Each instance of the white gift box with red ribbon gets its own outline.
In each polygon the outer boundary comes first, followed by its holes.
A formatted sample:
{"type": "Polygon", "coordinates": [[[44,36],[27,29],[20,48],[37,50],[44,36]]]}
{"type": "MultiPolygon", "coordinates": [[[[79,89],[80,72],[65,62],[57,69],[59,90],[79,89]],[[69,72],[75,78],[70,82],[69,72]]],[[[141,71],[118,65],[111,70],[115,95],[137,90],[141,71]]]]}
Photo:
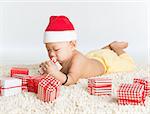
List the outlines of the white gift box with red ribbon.
{"type": "Polygon", "coordinates": [[[118,103],[121,105],[128,105],[126,104],[136,105],[140,104],[141,105],[145,105],[145,96],[144,85],[138,84],[121,84],[119,87],[118,92],[117,90],[118,103]]]}
{"type": "Polygon", "coordinates": [[[13,75],[12,76],[12,77],[17,78],[22,80],[22,90],[23,92],[27,92],[28,90],[27,86],[28,84],[28,80],[32,78],[31,76],[23,74],[15,74],[13,75]]]}
{"type": "Polygon", "coordinates": [[[108,78],[94,77],[90,78],[88,80],[88,90],[89,94],[94,95],[111,95],[112,89],[112,79],[108,78]]]}
{"type": "Polygon", "coordinates": [[[49,76],[47,76],[41,80],[38,85],[38,90],[37,97],[41,100],[45,102],[53,101],[54,100],[59,96],[60,92],[61,82],[54,78],[55,77],[49,76]]]}
{"type": "Polygon", "coordinates": [[[150,96],[150,77],[145,77],[141,78],[134,78],[133,84],[134,83],[143,84],[144,86],[144,88],[146,96],[150,96]]]}
{"type": "Polygon", "coordinates": [[[9,96],[18,94],[22,92],[22,80],[20,79],[8,77],[0,77],[0,95],[3,96],[9,96]]]}

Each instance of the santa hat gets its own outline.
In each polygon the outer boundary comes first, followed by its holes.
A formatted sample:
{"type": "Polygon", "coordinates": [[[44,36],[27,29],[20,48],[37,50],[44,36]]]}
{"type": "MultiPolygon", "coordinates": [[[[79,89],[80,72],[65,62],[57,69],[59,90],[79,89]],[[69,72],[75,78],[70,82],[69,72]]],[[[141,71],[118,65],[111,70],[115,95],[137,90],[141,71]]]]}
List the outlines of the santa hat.
{"type": "Polygon", "coordinates": [[[57,42],[67,41],[76,40],[77,38],[75,30],[72,24],[69,19],[65,16],[51,16],[50,19],[49,23],[45,31],[44,36],[44,43],[57,42]]]}

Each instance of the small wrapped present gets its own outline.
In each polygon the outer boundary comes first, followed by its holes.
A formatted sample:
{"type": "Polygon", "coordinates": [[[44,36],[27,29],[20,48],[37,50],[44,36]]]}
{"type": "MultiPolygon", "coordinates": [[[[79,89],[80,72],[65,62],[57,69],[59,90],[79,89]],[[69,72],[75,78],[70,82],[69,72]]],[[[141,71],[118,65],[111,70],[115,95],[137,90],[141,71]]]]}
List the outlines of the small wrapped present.
{"type": "Polygon", "coordinates": [[[123,105],[140,105],[138,104],[143,105],[145,105],[145,101],[143,99],[142,101],[136,100],[131,100],[125,99],[127,100],[123,99],[118,99],[118,104],[123,105]]]}
{"type": "Polygon", "coordinates": [[[29,76],[32,78],[28,79],[27,89],[28,87],[28,92],[32,92],[37,93],[38,89],[38,85],[41,80],[46,76],[44,75],[36,75],[38,76],[34,75],[36,76],[29,76]]]}
{"type": "Polygon", "coordinates": [[[22,88],[21,90],[22,84],[22,80],[20,79],[8,77],[0,77],[0,95],[3,96],[9,96],[18,94],[22,92],[22,88]]]}
{"type": "Polygon", "coordinates": [[[55,100],[57,98],[55,94],[56,94],[56,90],[55,87],[51,86],[48,86],[46,90],[45,97],[44,101],[46,102],[55,100]]]}
{"type": "MultiPolygon", "coordinates": [[[[62,68],[62,67],[58,61],[53,57],[49,59],[51,60],[48,62],[53,62],[57,67],[60,71],[62,68]]],[[[38,71],[40,74],[44,74],[44,72],[41,67],[40,67],[38,71]]]]}
{"type": "Polygon", "coordinates": [[[12,67],[10,73],[11,77],[12,76],[15,74],[24,74],[28,75],[29,74],[29,70],[26,68],[22,68],[12,67]]]}
{"type": "Polygon", "coordinates": [[[92,77],[94,78],[89,78],[88,81],[88,93],[92,95],[111,95],[112,89],[112,79],[106,78],[96,77],[92,77]]]}
{"type": "Polygon", "coordinates": [[[13,74],[12,77],[17,78],[22,80],[22,90],[23,92],[27,92],[28,90],[27,86],[28,84],[28,80],[32,78],[33,77],[28,75],[22,74],[13,74]]]}
{"type": "Polygon", "coordinates": [[[144,88],[146,96],[150,96],[150,77],[144,77],[142,78],[134,78],[134,79],[133,83],[137,83],[145,85],[144,86],[144,88]]]}
{"type": "Polygon", "coordinates": [[[141,105],[145,105],[145,96],[144,85],[136,84],[121,84],[119,87],[118,92],[117,90],[118,104],[123,105],[131,104],[132,105],[136,105],[140,104],[141,105]]]}
{"type": "Polygon", "coordinates": [[[62,68],[62,67],[58,61],[57,62],[56,58],[52,57],[50,58],[52,62],[56,65],[59,70],[63,69],[62,68]]]}
{"type": "Polygon", "coordinates": [[[52,76],[47,76],[41,80],[38,86],[38,92],[37,97],[41,100],[45,102],[47,102],[52,101],[58,97],[60,93],[60,89],[61,85],[60,81],[59,81],[52,76]]]}

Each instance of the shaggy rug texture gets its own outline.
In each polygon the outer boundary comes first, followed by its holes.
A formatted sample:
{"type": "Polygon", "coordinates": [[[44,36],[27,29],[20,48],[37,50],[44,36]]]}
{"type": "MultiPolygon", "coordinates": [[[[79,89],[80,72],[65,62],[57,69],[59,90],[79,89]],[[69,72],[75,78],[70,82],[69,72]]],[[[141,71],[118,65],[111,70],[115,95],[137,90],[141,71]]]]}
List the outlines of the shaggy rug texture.
{"type": "MultiPolygon", "coordinates": [[[[114,73],[101,76],[102,77],[107,77],[112,78],[113,83],[112,84],[112,96],[97,96],[89,95],[87,91],[87,79],[80,79],[78,83],[76,85],[72,85],[67,87],[62,85],[60,95],[54,102],[50,103],[45,103],[36,98],[36,94],[30,92],[26,92],[15,96],[4,97],[6,96],[0,96],[0,114],[150,114],[150,97],[147,97],[146,102],[146,106],[140,106],[128,105],[122,106],[118,105],[116,95],[116,90],[117,90],[120,83],[131,83],[133,82],[133,78],[137,77],[141,77],[150,76],[150,71],[148,70],[150,66],[139,66],[136,71],[132,72],[126,72],[114,73]]],[[[37,74],[38,72],[37,73],[38,66],[36,65],[19,65],[19,67],[26,67],[30,69],[30,74],[37,74]]],[[[0,76],[4,75],[9,76],[9,71],[12,66],[0,66],[0,76]]]]}

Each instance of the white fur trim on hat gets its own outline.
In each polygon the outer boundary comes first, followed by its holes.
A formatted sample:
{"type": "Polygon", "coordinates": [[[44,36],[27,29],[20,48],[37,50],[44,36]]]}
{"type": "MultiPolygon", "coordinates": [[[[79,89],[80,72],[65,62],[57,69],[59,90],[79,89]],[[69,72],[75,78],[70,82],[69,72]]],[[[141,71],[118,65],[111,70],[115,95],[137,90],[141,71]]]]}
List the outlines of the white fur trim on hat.
{"type": "Polygon", "coordinates": [[[70,30],[66,31],[45,31],[44,36],[44,43],[57,42],[67,41],[76,40],[77,38],[77,36],[75,30],[70,30]]]}

